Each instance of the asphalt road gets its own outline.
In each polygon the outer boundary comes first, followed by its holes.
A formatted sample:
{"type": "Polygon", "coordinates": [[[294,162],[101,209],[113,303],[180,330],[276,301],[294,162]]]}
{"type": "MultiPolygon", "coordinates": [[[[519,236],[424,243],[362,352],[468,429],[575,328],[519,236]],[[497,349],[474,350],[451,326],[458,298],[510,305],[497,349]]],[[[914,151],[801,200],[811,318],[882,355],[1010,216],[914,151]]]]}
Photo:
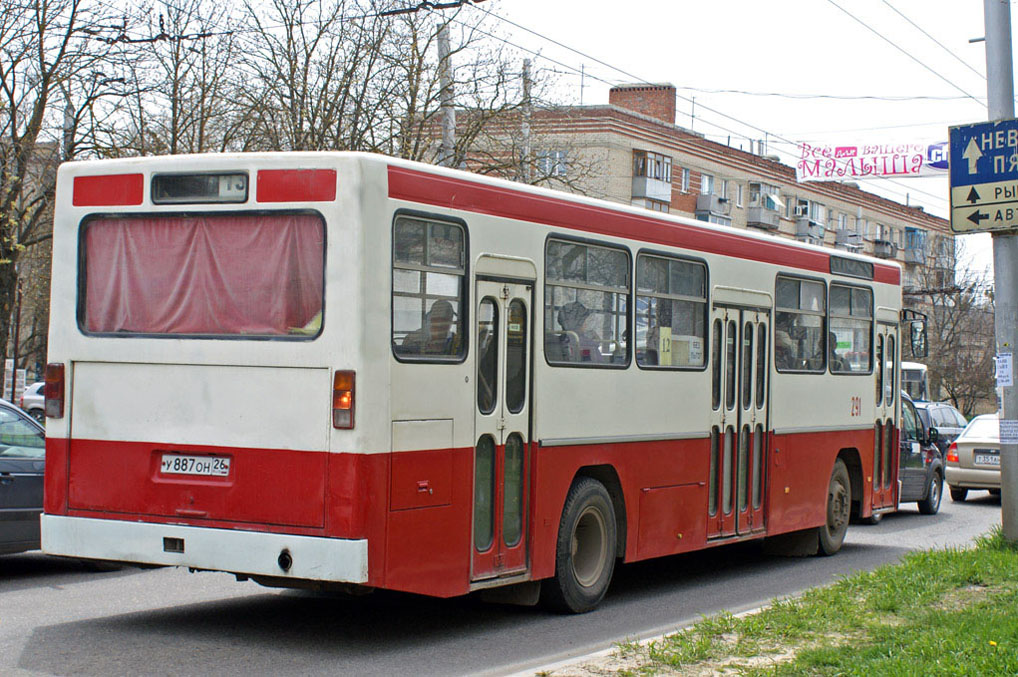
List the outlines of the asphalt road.
{"type": "Polygon", "coordinates": [[[252,675],[271,674],[422,675],[503,674],[530,669],[610,646],[619,639],[638,639],[674,629],[718,610],[740,612],[853,572],[893,562],[909,549],[965,545],[1000,521],[1000,502],[978,491],[966,504],[945,500],[938,516],[922,516],[911,506],[873,526],[852,525],[843,550],[835,557],[785,558],[764,556],[757,545],[746,544],[618,567],[608,597],[596,612],[580,616],[558,616],[539,609],[485,604],[473,598],[441,600],[383,592],[355,599],[267,589],[220,574],[168,569],[93,572],[80,564],[31,553],[0,557],[0,674],[115,675],[252,675]]]}

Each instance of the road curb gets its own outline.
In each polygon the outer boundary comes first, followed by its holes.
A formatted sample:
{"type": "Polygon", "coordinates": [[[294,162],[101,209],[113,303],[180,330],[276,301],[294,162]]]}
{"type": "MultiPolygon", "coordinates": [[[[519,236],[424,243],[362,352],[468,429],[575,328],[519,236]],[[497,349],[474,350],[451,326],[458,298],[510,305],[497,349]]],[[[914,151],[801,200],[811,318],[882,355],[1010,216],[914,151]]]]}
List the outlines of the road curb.
{"type": "MultiPolygon", "coordinates": [[[[554,675],[555,671],[592,661],[609,656],[617,651],[617,642],[630,640],[620,639],[613,642],[611,646],[588,653],[572,656],[547,664],[508,673],[500,673],[502,677],[535,677],[539,675],[554,675]]],[[[640,646],[645,646],[651,643],[690,627],[701,620],[702,618],[693,620],[663,629],[652,630],[652,635],[635,640],[635,643],[640,646]]],[[[764,604],[732,615],[738,619],[758,613],[772,605],[764,604]]],[[[721,610],[712,615],[725,612],[721,610]]]]}

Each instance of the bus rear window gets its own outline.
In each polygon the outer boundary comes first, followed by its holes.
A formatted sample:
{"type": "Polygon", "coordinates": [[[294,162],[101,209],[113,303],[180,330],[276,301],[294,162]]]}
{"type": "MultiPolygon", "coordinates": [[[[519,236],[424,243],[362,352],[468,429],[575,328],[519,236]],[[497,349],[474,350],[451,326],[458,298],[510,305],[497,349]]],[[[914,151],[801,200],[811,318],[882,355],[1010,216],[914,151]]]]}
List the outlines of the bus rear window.
{"type": "Polygon", "coordinates": [[[79,322],[84,331],[97,334],[128,335],[286,337],[313,337],[321,332],[325,238],[324,223],[317,214],[208,214],[204,215],[159,215],[94,218],[85,224],[82,241],[79,322]]]}

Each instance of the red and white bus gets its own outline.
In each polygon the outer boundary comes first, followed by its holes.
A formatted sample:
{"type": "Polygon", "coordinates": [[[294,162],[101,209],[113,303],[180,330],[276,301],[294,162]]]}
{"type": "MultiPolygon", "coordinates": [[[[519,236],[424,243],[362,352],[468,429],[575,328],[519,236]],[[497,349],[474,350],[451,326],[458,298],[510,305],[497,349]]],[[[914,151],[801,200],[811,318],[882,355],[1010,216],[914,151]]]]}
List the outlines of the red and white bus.
{"type": "Polygon", "coordinates": [[[560,609],[583,612],[596,606],[607,590],[616,560],[629,562],[744,540],[782,536],[802,552],[837,552],[850,519],[895,508],[901,274],[895,263],[378,155],[343,152],[182,156],[69,163],[59,169],[54,229],[51,317],[46,385],[47,440],[43,548],[51,554],[222,571],[275,586],[350,585],[446,596],[499,587],[503,597],[535,601],[539,592],[560,609]]]}

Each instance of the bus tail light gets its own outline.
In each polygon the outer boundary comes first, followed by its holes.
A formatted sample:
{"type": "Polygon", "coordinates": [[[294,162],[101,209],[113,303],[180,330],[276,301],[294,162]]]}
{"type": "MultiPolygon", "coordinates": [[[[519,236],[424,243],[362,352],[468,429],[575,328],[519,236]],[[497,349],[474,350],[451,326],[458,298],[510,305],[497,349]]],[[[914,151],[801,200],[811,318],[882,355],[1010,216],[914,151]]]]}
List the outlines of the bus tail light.
{"type": "Polygon", "coordinates": [[[353,429],[354,423],[355,371],[337,371],[334,376],[334,384],[332,400],[332,423],[334,428],[341,429],[353,429]]]}
{"type": "Polygon", "coordinates": [[[65,368],[63,363],[50,363],[46,365],[44,390],[45,402],[45,417],[57,419],[62,418],[64,414],[65,368]]]}
{"type": "Polygon", "coordinates": [[[946,462],[951,463],[959,463],[959,459],[957,449],[957,445],[954,441],[949,446],[946,457],[946,462]]]}

